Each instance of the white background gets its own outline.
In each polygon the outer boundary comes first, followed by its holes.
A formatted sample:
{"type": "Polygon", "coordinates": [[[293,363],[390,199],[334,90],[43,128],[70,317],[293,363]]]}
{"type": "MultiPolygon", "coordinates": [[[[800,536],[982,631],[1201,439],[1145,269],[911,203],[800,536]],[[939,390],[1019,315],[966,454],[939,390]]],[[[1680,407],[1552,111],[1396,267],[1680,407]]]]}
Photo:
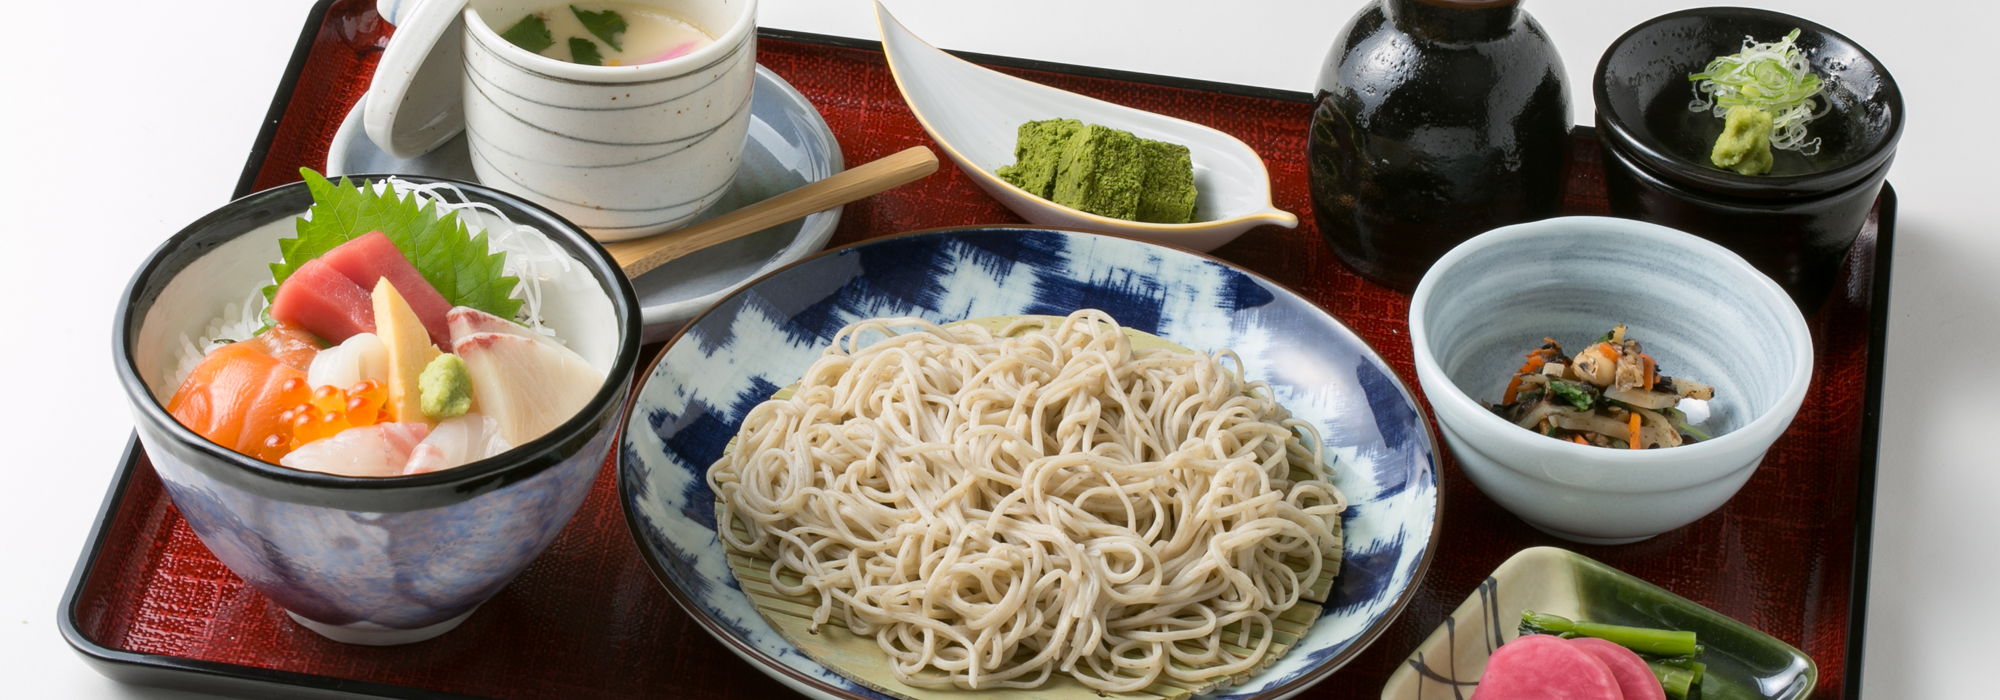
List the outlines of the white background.
{"type": "MultiPolygon", "coordinates": [[[[113,302],[138,264],[160,241],[229,198],[312,0],[103,0],[91,3],[9,1],[8,39],[0,44],[0,291],[11,342],[0,343],[0,444],[7,446],[0,479],[0,695],[16,698],[193,697],[114,683],[91,671],[63,642],[55,626],[59,598],[131,431],[109,352],[113,302]]],[[[1832,26],[1867,47],[1893,70],[1907,101],[1907,128],[1890,179],[1900,195],[1864,679],[1869,698],[1983,697],[2000,650],[2000,612],[1992,596],[2000,570],[1999,490],[2000,382],[2000,242],[1987,214],[1996,197],[1992,166],[2000,161],[1990,36],[2000,28],[2000,3],[1963,1],[1749,0],[1832,26]]],[[[1309,92],[1329,44],[1363,0],[891,0],[890,7],[919,35],[948,48],[1309,92]]],[[[1588,79],[1598,56],[1623,30],[1654,15],[1711,3],[1657,0],[1527,0],[1567,61],[1577,123],[1592,122],[1588,79]]],[[[864,0],[762,0],[762,25],[876,39],[870,7],[864,0]]]]}

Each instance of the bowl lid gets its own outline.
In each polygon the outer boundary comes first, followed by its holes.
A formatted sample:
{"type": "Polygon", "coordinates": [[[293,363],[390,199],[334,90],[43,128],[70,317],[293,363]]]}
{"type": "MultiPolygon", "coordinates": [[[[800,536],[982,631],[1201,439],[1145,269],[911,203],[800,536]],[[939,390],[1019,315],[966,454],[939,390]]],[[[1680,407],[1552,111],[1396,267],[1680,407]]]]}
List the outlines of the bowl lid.
{"type": "Polygon", "coordinates": [[[1614,41],[1599,61],[1592,81],[1601,139],[1664,180],[1712,194],[1752,198],[1792,198],[1820,196],[1867,179],[1890,160],[1903,127],[1903,105],[1898,86],[1882,64],[1858,44],[1820,24],[1782,13],[1746,8],[1700,8],[1666,14],[1638,25],[1614,41]],[[1739,52],[1746,38],[1772,42],[1794,29],[1801,30],[1797,43],[1827,87],[1814,99],[1830,102],[1830,112],[1808,124],[1808,135],[1821,141],[1814,155],[1779,150],[1771,175],[1744,176],[1712,166],[1707,156],[1723,123],[1709,112],[1690,109],[1695,93],[1688,75],[1702,71],[1713,58],[1739,52]]]}
{"type": "Polygon", "coordinates": [[[377,12],[396,29],[376,68],[365,98],[364,127],[370,139],[385,152],[403,159],[413,159],[440,147],[465,128],[462,103],[463,11],[469,0],[377,0],[377,12]]]}

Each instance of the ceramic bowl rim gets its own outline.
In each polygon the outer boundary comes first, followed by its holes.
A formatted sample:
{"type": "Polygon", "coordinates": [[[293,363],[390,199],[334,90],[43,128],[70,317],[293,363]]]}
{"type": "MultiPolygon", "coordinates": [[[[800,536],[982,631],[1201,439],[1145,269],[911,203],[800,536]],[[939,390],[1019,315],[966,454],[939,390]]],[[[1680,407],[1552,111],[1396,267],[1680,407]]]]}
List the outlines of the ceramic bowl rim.
{"type": "MultiPolygon", "coordinates": [[[[1657,224],[1610,217],[1571,216],[1507,226],[1476,236],[1450,251],[1427,271],[1412,298],[1409,320],[1414,359],[1427,396],[1442,422],[1458,425],[1454,430],[1469,442],[1490,439],[1503,440],[1520,450],[1553,455],[1626,474],[1658,473],[1663,465],[1724,461],[1760,441],[1765,449],[1788,427],[1810,384],[1814,369],[1812,336],[1802,313],[1778,285],[1735,253],[1711,241],[1657,224]],[[1458,387],[1432,353],[1424,318],[1442,277],[1485,251],[1529,239],[1573,236],[1588,228],[1609,228],[1619,235],[1641,237],[1725,269],[1748,282],[1768,307],[1778,309],[1782,324],[1778,336],[1797,341],[1791,354],[1795,369],[1776,400],[1758,416],[1737,429],[1702,442],[1666,449],[1644,450],[1615,450],[1554,440],[1523,429],[1494,414],[1458,387]],[[1437,389],[1421,378],[1437,376],[1445,386],[1437,389]]],[[[1689,485],[1716,478],[1714,474],[1690,471],[1685,474],[1689,485]]],[[[1722,464],[1732,473],[1741,464],[1722,464]]],[[[1516,465],[1494,460],[1513,470],[1521,471],[1516,465]]],[[[1610,488],[1601,490],[1623,492],[1627,489],[1610,488]]]]}
{"type": "Polygon", "coordinates": [[[475,34],[482,44],[499,47],[498,58],[520,64],[522,70],[561,80],[596,84],[657,82],[681,78],[730,61],[747,39],[753,42],[756,36],[758,0],[744,0],[746,6],[728,28],[714,38],[710,44],[685,55],[662,61],[624,66],[593,66],[574,63],[529,52],[509,42],[487,23],[469,0],[459,0],[465,4],[461,11],[467,30],[475,34]]]}
{"type": "MultiPolygon", "coordinates": [[[[1110,230],[1150,232],[1160,234],[1189,234],[1249,223],[1296,228],[1298,215],[1278,208],[1273,201],[1269,170],[1261,155],[1235,136],[1214,128],[1162,114],[1152,113],[1162,118],[1212,131],[1237,144],[1254,156],[1263,202],[1262,209],[1220,219],[1174,224],[1144,222],[1112,218],[1068,207],[1026,191],[1000,178],[967,157],[940,135],[911,98],[910,89],[897,69],[882,20],[894,22],[918,42],[937,49],[904,26],[877,1],[876,21],[886,63],[905,105],[934,142],[975,177],[990,185],[1006,189],[1034,204],[1110,230]]],[[[1042,84],[975,64],[937,48],[952,60],[960,61],[1002,77],[1042,89],[1056,90],[1082,99],[1109,104],[1124,109],[1135,109],[1042,84]]],[[[1057,230],[1081,230],[1046,227],[1057,230]]]]}
{"type": "MultiPolygon", "coordinates": [[[[497,456],[430,473],[389,477],[353,477],[285,467],[250,458],[202,437],[171,416],[140,375],[134,353],[143,316],[134,316],[145,283],[161,272],[169,256],[212,227],[225,222],[236,211],[298,196],[308,186],[302,180],[262,190],[225,203],[170,236],[151,252],[128,281],[114,316],[111,353],[128,405],[169,440],[164,449],[187,450],[201,457],[187,462],[224,484],[278,500],[363,512],[393,512],[425,509],[460,502],[504,485],[518,482],[559,464],[594,436],[594,427],[622,404],[639,353],[640,315],[633,288],[605,250],[579,228],[533,202],[474,183],[434,177],[359,173],[345,178],[378,182],[391,177],[412,182],[449,184],[484,202],[514,207],[555,243],[565,246],[607,292],[619,333],[619,344],[602,386],[577,413],[544,435],[497,456]]],[[[300,214],[289,212],[236,235],[300,214]]]]}
{"type": "Polygon", "coordinates": [[[1742,7],[1703,7],[1676,11],[1651,18],[1631,28],[1609,43],[1592,73],[1592,92],[1601,132],[1612,149],[1629,152],[1633,163],[1653,173],[1659,179],[1714,196],[1753,198],[1813,197],[1833,193],[1865,180],[1878,169],[1886,169],[1896,150],[1905,124],[1905,108],[1898,84],[1883,63],[1863,46],[1835,30],[1813,21],[1777,11],[1742,7]],[[1694,163],[1666,151],[1659,144],[1637,140],[1615,109],[1608,108],[1607,73],[1612,56],[1631,43],[1635,36],[1662,23],[1686,18],[1737,17],[1785,21],[1828,42],[1849,46],[1871,66],[1881,81],[1880,101],[1888,107],[1890,125],[1870,150],[1831,170],[1788,176],[1747,176],[1694,163]]]}
{"type": "MultiPolygon", "coordinates": [[[[859,241],[824,250],[757,277],[693,317],[660,348],[642,371],[642,382],[626,397],[623,414],[629,418],[662,359],[695,325],[736,296],[779,274],[826,256],[840,254],[872,244],[920,236],[951,235],[968,232],[1017,230],[1054,232],[1072,236],[1103,237],[1165,248],[1219,264],[1298,297],[1346,332],[1379,361],[1383,357],[1374,346],[1331,313],[1294,290],[1263,275],[1206,253],[1129,235],[1029,224],[978,224],[921,229],[859,241]]],[[[1415,599],[1439,548],[1446,497],[1441,478],[1441,441],[1429,409],[1393,371],[1386,374],[1415,412],[1416,422],[1423,427],[1421,438],[1430,449],[1435,502],[1429,536],[1409,581],[1376,623],[1363,630],[1349,647],[1283,685],[1254,698],[1287,698],[1329,677],[1365,652],[1387,632],[1415,599]]],[[[671,575],[648,546],[625,479],[627,460],[623,449],[617,449],[618,499],[627,529],[649,570],[670,596],[701,628],[741,657],[753,661],[767,673],[774,670],[802,686],[846,700],[869,700],[800,672],[735,637],[674,583],[671,575]]]]}

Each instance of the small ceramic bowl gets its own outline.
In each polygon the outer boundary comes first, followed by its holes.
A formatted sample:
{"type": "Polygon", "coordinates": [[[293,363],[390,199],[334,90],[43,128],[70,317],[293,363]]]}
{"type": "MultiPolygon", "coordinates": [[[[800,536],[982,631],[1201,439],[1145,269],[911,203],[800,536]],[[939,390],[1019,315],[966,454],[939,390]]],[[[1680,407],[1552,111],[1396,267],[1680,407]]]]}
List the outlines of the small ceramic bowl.
{"type": "Polygon", "coordinates": [[[983,68],[950,55],[920,40],[877,2],[876,13],[887,61],[902,94],[919,122],[945,152],[981,188],[1024,219],[1035,224],[1123,235],[1207,252],[1260,225],[1297,226],[1297,217],[1271,204],[1269,176],[1261,157],[1239,139],[1209,127],[1075,94],[983,68]],[[1138,136],[1187,146],[1191,152],[1197,196],[1195,223],[1157,224],[1109,218],[1056,204],[999,179],[992,171],[1014,163],[1018,127],[1025,122],[1066,118],[1128,131],[1138,136]]]}
{"type": "Polygon", "coordinates": [[[1602,545],[1638,541],[1688,524],[1719,507],[1745,483],[1800,407],[1812,376],[1813,346],[1803,317],[1781,288],[1738,256],[1711,242],[1654,224],[1612,218],[1566,217],[1500,228],[1472,239],[1449,252],[1425,275],[1414,295],[1409,317],[1417,374],[1460,467],[1485,494],[1536,528],[1565,539],[1602,545]],[[1620,450],[1568,443],[1516,426],[1487,409],[1500,398],[1524,355],[1550,336],[1573,352],[1622,322],[1666,373],[1711,384],[1716,390],[1704,428],[1714,439],[1670,449],[1620,450]]]}
{"type": "Polygon", "coordinates": [[[1904,126],[1903,103],[1895,80],[1875,57],[1841,34],[1809,20],[1766,10],[1720,7],[1678,11],[1643,22],[1613,42],[1598,63],[1593,82],[1599,136],[1606,152],[1605,179],[1614,215],[1668,224],[1711,239],[1737,252],[1778,281],[1807,309],[1817,308],[1831,284],[1833,274],[1879,193],[1904,126]],[[1814,155],[1778,150],[1770,174],[1746,177],[1711,165],[1708,155],[1724,123],[1707,110],[1692,111],[1693,84],[1686,76],[1702,71],[1714,57],[1740,52],[1747,37],[1774,42],[1795,28],[1802,31],[1797,43],[1826,87],[1818,98],[1831,111],[1808,124],[1808,135],[1821,141],[1814,155]]]}
{"type": "Polygon", "coordinates": [[[1381,700],[1420,700],[1424,698],[1461,698],[1471,696],[1494,649],[1517,637],[1521,611],[1525,610],[1602,623],[1695,632],[1705,648],[1702,661],[1708,666],[1701,690],[1704,697],[1757,698],[1768,700],[1799,700],[1809,695],[1817,682],[1817,664],[1798,649],[1758,630],[1595,560],[1558,548],[1539,547],[1522,550],[1504,562],[1398,667],[1383,689],[1381,700]]]}
{"type": "MultiPolygon", "coordinates": [[[[887,700],[892,678],[868,677],[866,684],[836,672],[796,648],[766,619],[731,570],[730,555],[718,539],[713,494],[704,477],[753,407],[804,372],[844,325],[873,316],[918,316],[938,323],[1017,314],[1065,315],[1085,306],[1105,310],[1125,325],[1198,351],[1233,348],[1252,379],[1265,381],[1293,415],[1316,426],[1324,443],[1335,481],[1352,505],[1343,518],[1346,555],[1322,613],[1277,663],[1214,692],[1216,698],[1274,700],[1298,694],[1361,653],[1391,623],[1416,591],[1436,547],[1438,504],[1435,445],[1422,409],[1380,357],[1342,323],[1288,289],[1219,261],[1144,241],[1021,225],[938,230],[870,240],[803,260],[751,283],[696,318],[663,352],[636,393],[619,457],[620,497],[638,549],[671,595],[704,629],[762,672],[813,698],[887,700]]],[[[1032,690],[1011,697],[1040,697],[1032,690]]]]}
{"type": "MultiPolygon", "coordinates": [[[[543,319],[607,378],[585,408],[546,435],[492,458],[433,473],[385,478],[350,477],[298,470],[258,461],[211,442],[178,423],[164,407],[176,389],[174,369],[186,338],[200,337],[210,320],[268,283],[279,240],[294,235],[294,219],[313,204],[305,183],[285,185],[237,199],[185,228],[156,249],[129,283],[113,328],[115,362],[142,444],[179,512],[217,559],[307,627],[337,641],[373,645],[417,642],[451,630],[528,565],[578,509],[609,453],[638,353],[641,315],[632,288],[614,261],[580,229],[533,203],[470,183],[403,176],[409,182],[452,182],[467,196],[534,228],[573,262],[541,283],[543,319]]],[[[466,223],[483,229],[490,218],[474,212],[466,223]]]]}

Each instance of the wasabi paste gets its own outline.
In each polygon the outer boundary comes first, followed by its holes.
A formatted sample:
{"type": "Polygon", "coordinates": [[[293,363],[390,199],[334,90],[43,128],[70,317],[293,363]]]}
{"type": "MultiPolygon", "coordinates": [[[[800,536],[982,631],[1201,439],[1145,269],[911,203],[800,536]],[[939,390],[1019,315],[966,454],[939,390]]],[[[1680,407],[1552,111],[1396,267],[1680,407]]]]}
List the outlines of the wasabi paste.
{"type": "Polygon", "coordinates": [[[1768,173],[1772,162],[1771,149],[1794,150],[1808,156],[1818,153],[1820,138],[1806,139],[1806,124],[1829,111],[1830,101],[1813,99],[1824,90],[1824,83],[1814,72],[1804,52],[1794,43],[1802,32],[1796,28],[1776,42],[1760,43],[1746,37],[1741,53],[1714,58],[1702,72],[1688,76],[1694,83],[1695,99],[1688,105],[1691,112],[1707,111],[1726,120],[1725,129],[1712,151],[1711,160],[1715,166],[1750,176],[1768,173]]]}

